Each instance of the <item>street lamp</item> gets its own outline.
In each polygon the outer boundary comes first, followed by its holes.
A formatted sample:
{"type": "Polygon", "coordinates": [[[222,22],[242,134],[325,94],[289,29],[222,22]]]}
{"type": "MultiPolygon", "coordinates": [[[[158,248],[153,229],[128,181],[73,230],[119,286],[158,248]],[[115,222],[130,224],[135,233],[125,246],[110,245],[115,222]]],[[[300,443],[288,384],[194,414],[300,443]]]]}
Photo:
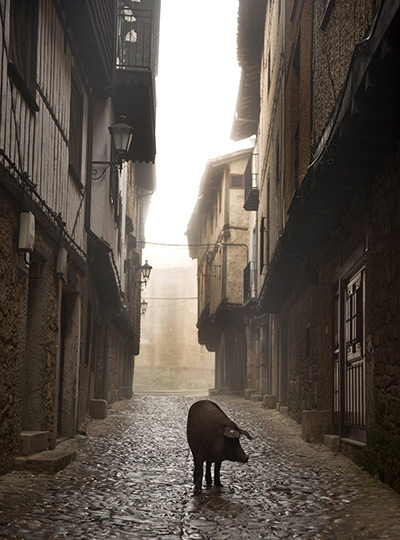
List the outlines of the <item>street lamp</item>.
{"type": "Polygon", "coordinates": [[[130,125],[126,123],[126,117],[121,115],[118,122],[108,127],[115,149],[118,155],[122,157],[127,155],[132,141],[134,129],[130,125]]]}
{"type": "Polygon", "coordinates": [[[152,271],[152,266],[149,265],[147,260],[146,259],[144,266],[143,264],[140,268],[142,277],[142,284],[143,282],[146,287],[148,281],[150,277],[151,269],[152,271]]]}
{"type": "Polygon", "coordinates": [[[94,180],[99,180],[103,178],[107,170],[111,167],[118,168],[121,170],[123,160],[127,157],[132,141],[134,128],[125,122],[126,117],[121,115],[118,122],[108,127],[109,132],[111,136],[113,146],[116,153],[116,161],[93,161],[92,178],[94,180]],[[95,165],[103,166],[101,174],[99,174],[98,169],[95,165]]]}
{"type": "Polygon", "coordinates": [[[140,305],[141,307],[141,308],[140,312],[142,316],[144,316],[146,312],[148,305],[148,303],[143,299],[140,305]]]}

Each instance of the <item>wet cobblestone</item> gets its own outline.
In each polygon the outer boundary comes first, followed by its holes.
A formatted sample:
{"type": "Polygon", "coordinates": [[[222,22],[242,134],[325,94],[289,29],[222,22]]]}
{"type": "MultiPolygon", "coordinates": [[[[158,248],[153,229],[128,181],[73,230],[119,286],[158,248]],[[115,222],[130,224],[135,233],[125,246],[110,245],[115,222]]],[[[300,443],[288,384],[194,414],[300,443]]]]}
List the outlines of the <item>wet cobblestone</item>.
{"type": "Polygon", "coordinates": [[[258,404],[234,398],[215,399],[230,417],[254,436],[254,440],[241,443],[250,457],[248,465],[224,462],[221,471],[222,489],[204,489],[200,495],[193,495],[192,476],[192,459],[186,440],[185,428],[188,408],[197,398],[177,396],[135,396],[132,400],[117,404],[106,420],[89,422],[88,436],[75,441],[79,451],[77,461],[55,476],[34,475],[19,472],[0,477],[0,539],[75,539],[96,540],[163,539],[167,540],[318,539],[400,539],[400,496],[358,468],[343,456],[333,454],[322,445],[308,445],[301,440],[299,426],[276,411],[262,410],[258,404]]]}

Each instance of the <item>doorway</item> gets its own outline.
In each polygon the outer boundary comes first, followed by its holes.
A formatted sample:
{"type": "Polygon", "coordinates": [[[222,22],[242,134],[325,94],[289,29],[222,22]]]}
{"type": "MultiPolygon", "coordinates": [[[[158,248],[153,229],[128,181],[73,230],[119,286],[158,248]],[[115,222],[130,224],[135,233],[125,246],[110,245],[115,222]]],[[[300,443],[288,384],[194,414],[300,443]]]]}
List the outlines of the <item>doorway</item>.
{"type": "Polygon", "coordinates": [[[46,377],[46,361],[47,305],[48,283],[47,275],[48,269],[45,261],[31,260],[29,272],[25,348],[24,365],[24,380],[22,398],[22,431],[42,431],[47,429],[44,409],[46,377]]]}
{"type": "Polygon", "coordinates": [[[335,433],[343,437],[366,443],[366,373],[365,350],[365,316],[366,302],[365,279],[365,267],[361,267],[351,273],[339,282],[335,295],[335,337],[333,367],[333,424],[335,433]]]}
{"type": "Polygon", "coordinates": [[[80,307],[79,296],[74,292],[63,290],[62,295],[60,314],[60,347],[58,373],[58,397],[57,420],[57,437],[71,437],[76,433],[77,422],[78,388],[78,375],[80,348],[80,307]]]}

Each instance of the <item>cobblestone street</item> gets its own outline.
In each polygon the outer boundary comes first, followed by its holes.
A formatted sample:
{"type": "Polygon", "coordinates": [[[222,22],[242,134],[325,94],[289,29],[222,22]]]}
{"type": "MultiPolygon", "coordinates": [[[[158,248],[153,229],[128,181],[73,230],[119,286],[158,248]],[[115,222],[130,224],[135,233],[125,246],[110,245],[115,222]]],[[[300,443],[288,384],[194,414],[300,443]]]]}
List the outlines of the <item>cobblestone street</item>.
{"type": "Polygon", "coordinates": [[[223,462],[221,474],[223,488],[204,489],[200,495],[193,495],[192,478],[192,458],[187,444],[185,431],[188,407],[199,398],[178,396],[135,396],[132,400],[116,404],[106,420],[89,422],[87,436],[77,440],[78,458],[71,466],[54,476],[49,476],[18,472],[1,477],[0,539],[120,539],[221,540],[295,538],[323,539],[400,538],[400,496],[362,471],[341,455],[335,455],[321,445],[308,445],[300,438],[300,426],[275,411],[261,409],[259,404],[235,398],[219,398],[215,400],[232,419],[254,436],[253,441],[243,440],[242,445],[249,457],[249,464],[223,462]]]}

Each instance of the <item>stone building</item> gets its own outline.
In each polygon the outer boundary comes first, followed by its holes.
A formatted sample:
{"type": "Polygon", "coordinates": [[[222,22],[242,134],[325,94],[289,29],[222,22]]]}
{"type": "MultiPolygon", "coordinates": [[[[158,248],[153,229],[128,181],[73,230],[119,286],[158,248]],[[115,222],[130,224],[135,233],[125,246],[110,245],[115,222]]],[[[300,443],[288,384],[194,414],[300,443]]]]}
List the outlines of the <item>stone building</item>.
{"type": "Polygon", "coordinates": [[[241,84],[233,130],[234,139],[256,135],[259,158],[253,177],[258,179],[259,203],[249,208],[257,225],[257,313],[251,320],[256,332],[248,335],[252,347],[259,347],[254,362],[265,369],[255,369],[248,385],[266,397],[267,406],[277,406],[302,424],[304,438],[309,441],[322,441],[346,453],[396,489],[400,491],[400,467],[397,454],[400,445],[399,282],[399,237],[400,230],[399,193],[399,2],[367,0],[353,3],[341,0],[321,2],[273,0],[269,2],[240,0],[238,25],[238,57],[246,80],[241,84]],[[260,17],[266,23],[260,33],[260,17]],[[255,72],[259,56],[258,79],[255,72]]]}
{"type": "Polygon", "coordinates": [[[159,1],[145,0],[140,4],[110,0],[72,2],[61,0],[1,0],[0,111],[0,383],[0,473],[10,470],[16,456],[55,447],[58,439],[73,436],[89,412],[93,398],[111,400],[128,396],[131,390],[134,355],[138,353],[140,334],[139,316],[141,251],[136,240],[143,240],[143,227],[149,195],[154,189],[154,122],[155,112],[154,81],[157,63],[159,1]],[[122,123],[134,125],[135,141],[126,154],[112,138],[107,127],[122,123]],[[118,121],[121,114],[127,116],[124,122],[118,121]]]}
{"type": "Polygon", "coordinates": [[[142,296],[146,310],[142,322],[140,355],[136,358],[133,393],[162,392],[194,393],[201,396],[214,386],[214,355],[207,351],[206,347],[197,343],[196,323],[197,319],[197,290],[196,263],[187,257],[188,261],[183,261],[179,267],[158,265],[152,271],[151,279],[142,296]]]}
{"type": "Polygon", "coordinates": [[[246,386],[246,369],[245,326],[243,306],[243,270],[249,262],[248,254],[249,214],[243,210],[244,175],[252,150],[243,150],[208,161],[200,186],[199,197],[188,225],[187,232],[190,256],[197,261],[198,289],[198,339],[200,344],[205,344],[208,350],[215,353],[215,391],[226,393],[242,393],[246,386]]]}

